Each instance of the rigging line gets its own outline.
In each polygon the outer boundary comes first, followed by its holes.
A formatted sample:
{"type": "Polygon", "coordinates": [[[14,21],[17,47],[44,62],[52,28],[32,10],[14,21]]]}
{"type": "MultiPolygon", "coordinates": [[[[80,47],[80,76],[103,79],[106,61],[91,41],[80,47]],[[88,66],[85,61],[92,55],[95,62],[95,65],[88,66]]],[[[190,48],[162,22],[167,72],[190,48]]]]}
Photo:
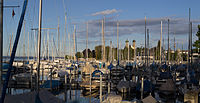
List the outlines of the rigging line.
{"type": "MultiPolygon", "coordinates": [[[[65,13],[66,11],[68,15],[68,19],[67,17],[69,25],[67,24],[68,27],[70,27],[70,31],[71,33],[70,34],[73,33],[73,26],[70,15],[70,10],[69,12],[67,8],[64,10],[66,10],[65,13]]],[[[67,32],[69,33],[69,31],[67,32]]]]}
{"type": "MultiPolygon", "coordinates": [[[[7,56],[9,56],[9,52],[11,52],[10,48],[11,44],[11,42],[9,43],[8,44],[7,56]]],[[[11,41],[11,36],[10,34],[8,41],[11,41]]]]}
{"type": "MultiPolygon", "coordinates": [[[[33,7],[33,14],[36,14],[35,13],[36,11],[35,8],[36,10],[35,5],[36,7],[35,3],[36,5],[35,1],[37,0],[34,0],[33,7]]],[[[31,23],[31,28],[33,28],[33,23],[36,23],[34,22],[35,18],[35,15],[34,15],[33,15],[33,19],[31,23]]]]}
{"type": "Polygon", "coordinates": [[[58,49],[57,51],[56,46],[54,38],[53,39],[53,43],[56,51],[57,57],[58,55],[58,49]]]}
{"type": "MultiPolygon", "coordinates": [[[[36,2],[36,0],[33,1],[33,9],[31,10],[31,9],[29,9],[30,11],[29,15],[30,17],[29,18],[30,18],[30,22],[29,23],[30,23],[30,27],[33,28],[33,26],[35,22],[34,21],[35,21],[35,15],[34,14],[37,14],[35,13],[36,10],[35,9],[37,8],[35,6],[36,6],[36,3],[35,2],[36,2]],[[31,16],[31,11],[33,15],[31,16]],[[31,17],[32,17],[32,18],[31,17]],[[32,20],[31,20],[32,19],[32,20]]],[[[31,52],[30,52],[30,55],[36,56],[34,52],[35,52],[36,49],[34,48],[34,44],[35,44],[35,39],[34,39],[34,35],[35,33],[32,33],[36,31],[31,31],[32,38],[33,38],[31,42],[32,45],[32,50],[30,50],[31,52]]],[[[32,5],[30,5],[31,7],[32,5]]],[[[29,30],[29,29],[28,29],[29,30]]]]}

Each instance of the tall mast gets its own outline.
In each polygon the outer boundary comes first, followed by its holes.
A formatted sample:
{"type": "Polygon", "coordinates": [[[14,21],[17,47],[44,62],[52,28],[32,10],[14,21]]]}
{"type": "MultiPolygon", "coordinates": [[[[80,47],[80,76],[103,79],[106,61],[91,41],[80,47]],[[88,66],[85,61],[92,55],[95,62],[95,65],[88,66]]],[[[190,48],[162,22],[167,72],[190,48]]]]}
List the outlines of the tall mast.
{"type": "Polygon", "coordinates": [[[164,39],[162,39],[163,41],[163,46],[162,44],[163,50],[162,51],[162,55],[161,55],[165,61],[166,64],[166,61],[167,57],[165,57],[165,43],[164,39]]]}
{"type": "MultiPolygon", "coordinates": [[[[183,40],[182,43],[182,51],[181,49],[182,52],[182,56],[183,54],[183,40]]],[[[182,64],[184,60],[183,61],[183,56],[182,59],[182,64]]]]}
{"type": "Polygon", "coordinates": [[[129,46],[129,40],[128,42],[128,64],[129,62],[130,55],[129,46]]]}
{"type": "Polygon", "coordinates": [[[175,54],[176,45],[175,40],[175,35],[174,38],[174,63],[176,61],[175,54]]]}
{"type": "Polygon", "coordinates": [[[65,30],[64,43],[64,58],[65,60],[66,50],[66,42],[67,30],[66,32],[67,26],[66,28],[67,22],[67,15],[65,13],[65,30]]]}
{"type": "MultiPolygon", "coordinates": [[[[77,53],[77,43],[76,32],[76,28],[74,32],[75,36],[75,53],[77,53]]],[[[78,61],[78,58],[76,56],[76,61],[78,61]]]]}
{"type": "Polygon", "coordinates": [[[75,53],[76,55],[75,47],[76,49],[75,42],[75,38],[76,26],[74,24],[74,31],[73,35],[74,43],[74,51],[73,49],[74,53],[74,61],[76,61],[76,57],[75,53]]]}
{"type": "Polygon", "coordinates": [[[188,66],[190,62],[190,17],[191,13],[190,12],[191,12],[189,7],[189,34],[188,37],[189,35],[188,40],[188,66]]]}
{"type": "Polygon", "coordinates": [[[119,42],[119,61],[122,60],[122,56],[123,52],[122,54],[120,50],[121,46],[121,42],[119,42]]]}
{"type": "Polygon", "coordinates": [[[190,22],[190,51],[191,59],[191,63],[190,63],[192,67],[193,57],[192,59],[193,55],[192,44],[192,22],[190,22]]]}
{"type": "Polygon", "coordinates": [[[26,24],[24,20],[24,39],[23,48],[23,52],[24,60],[22,61],[25,61],[25,55],[26,57],[25,50],[25,24],[26,24]]]}
{"type": "Polygon", "coordinates": [[[59,58],[61,53],[60,52],[60,35],[59,28],[60,30],[59,23],[59,17],[58,19],[58,28],[57,26],[58,32],[58,56],[59,58]]]}
{"type": "Polygon", "coordinates": [[[160,42],[160,66],[161,64],[161,49],[162,45],[161,47],[162,43],[162,20],[161,22],[161,29],[160,42]]]}
{"type": "Polygon", "coordinates": [[[39,96],[39,87],[40,83],[39,85],[40,81],[39,82],[40,78],[40,61],[41,47],[41,33],[42,19],[42,0],[40,0],[39,16],[39,21],[38,34],[38,53],[37,60],[38,64],[37,71],[37,92],[39,96]]]}
{"type": "Polygon", "coordinates": [[[147,29],[147,68],[149,64],[149,29],[147,29]]]}
{"type": "Polygon", "coordinates": [[[112,61],[112,41],[110,41],[110,45],[109,56],[110,64],[112,61]]]}
{"type": "Polygon", "coordinates": [[[117,62],[119,66],[119,22],[117,22],[117,62]]]}
{"type": "Polygon", "coordinates": [[[29,55],[30,57],[29,52],[29,31],[28,33],[28,48],[27,53],[28,51],[27,55],[28,53],[28,62],[29,60],[29,55]]]}
{"type": "Polygon", "coordinates": [[[190,12],[191,12],[189,7],[189,27],[188,31],[189,29],[188,42],[188,59],[187,72],[187,79],[189,82],[188,74],[189,76],[188,71],[190,67],[190,12]]]}
{"type": "Polygon", "coordinates": [[[71,55],[71,47],[70,40],[71,42],[70,37],[70,33],[68,33],[69,46],[69,57],[70,61],[72,56],[71,55]]]}
{"type": "Polygon", "coordinates": [[[53,37],[52,35],[52,57],[51,55],[52,61],[54,61],[54,57],[53,52],[54,48],[53,50],[53,40],[54,42],[53,37]]]}
{"type": "Polygon", "coordinates": [[[47,31],[47,45],[48,57],[48,62],[50,60],[49,55],[50,55],[49,50],[49,44],[50,46],[49,41],[49,28],[47,31]]]}
{"type": "Polygon", "coordinates": [[[1,77],[2,72],[2,68],[3,54],[3,0],[0,0],[0,85],[1,83],[2,77],[1,79],[2,75],[1,77]]]}
{"type": "Polygon", "coordinates": [[[169,41],[170,43],[169,38],[169,18],[168,21],[168,64],[169,66],[170,58],[170,48],[169,41]]]}
{"type": "Polygon", "coordinates": [[[103,55],[103,60],[101,61],[105,62],[105,45],[104,32],[104,26],[105,16],[104,19],[102,21],[102,49],[103,53],[102,57],[103,55]]]}
{"type": "MultiPolygon", "coordinates": [[[[45,40],[45,34],[42,41],[43,41],[42,49],[43,47],[42,52],[43,53],[42,56],[45,60],[46,55],[45,51],[46,53],[46,50],[45,43],[46,45],[45,40]]],[[[42,77],[43,77],[43,76],[42,75],[42,77]]]]}
{"type": "Polygon", "coordinates": [[[86,33],[86,60],[88,60],[88,21],[86,25],[87,25],[87,27],[86,30],[87,28],[86,33]]]}
{"type": "Polygon", "coordinates": [[[145,50],[144,48],[145,54],[144,52],[145,56],[144,54],[145,61],[145,65],[147,65],[146,62],[146,15],[145,17],[145,50]]]}

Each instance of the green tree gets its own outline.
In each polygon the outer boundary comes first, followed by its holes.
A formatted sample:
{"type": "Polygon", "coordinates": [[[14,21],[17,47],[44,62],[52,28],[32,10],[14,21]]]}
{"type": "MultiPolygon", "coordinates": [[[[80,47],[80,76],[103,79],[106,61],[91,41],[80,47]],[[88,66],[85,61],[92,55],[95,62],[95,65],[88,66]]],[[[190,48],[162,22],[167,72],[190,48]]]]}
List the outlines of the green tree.
{"type": "Polygon", "coordinates": [[[83,54],[81,52],[77,52],[76,55],[77,58],[83,58],[83,54]]]}
{"type": "Polygon", "coordinates": [[[196,49],[195,51],[197,52],[199,48],[200,50],[200,25],[198,25],[198,30],[196,34],[196,36],[199,38],[194,42],[193,46],[197,48],[196,49]]]}
{"type": "Polygon", "coordinates": [[[155,58],[159,60],[160,58],[160,39],[157,44],[157,48],[156,52],[157,58],[155,58]]]}
{"type": "Polygon", "coordinates": [[[92,58],[96,58],[96,54],[95,50],[92,50],[91,54],[92,56],[92,58]]]}
{"type": "Polygon", "coordinates": [[[106,53],[106,61],[108,61],[110,56],[109,54],[110,50],[110,47],[108,46],[105,47],[106,51],[105,49],[106,53]]]}
{"type": "Polygon", "coordinates": [[[124,60],[128,60],[128,48],[126,46],[123,51],[124,60]]]}
{"type": "Polygon", "coordinates": [[[102,58],[102,46],[100,44],[99,46],[95,46],[95,52],[96,58],[97,60],[101,60],[102,58]]]}
{"type": "MultiPolygon", "coordinates": [[[[88,58],[92,58],[92,52],[89,48],[88,51],[88,58]]],[[[85,59],[87,56],[86,50],[85,48],[82,52],[85,59]]]]}

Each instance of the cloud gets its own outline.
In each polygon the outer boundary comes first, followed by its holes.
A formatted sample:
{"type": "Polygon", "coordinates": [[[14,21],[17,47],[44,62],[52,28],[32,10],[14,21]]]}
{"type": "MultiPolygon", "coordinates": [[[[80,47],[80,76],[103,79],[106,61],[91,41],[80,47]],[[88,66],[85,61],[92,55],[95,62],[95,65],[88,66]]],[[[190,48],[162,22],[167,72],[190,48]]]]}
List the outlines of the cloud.
{"type": "MultiPolygon", "coordinates": [[[[106,19],[105,26],[105,37],[108,38],[116,37],[117,31],[117,22],[119,22],[119,36],[133,35],[135,36],[140,35],[144,35],[145,31],[144,27],[145,21],[144,19],[138,19],[120,20],[117,21],[113,19],[106,19]]],[[[162,17],[160,18],[148,18],[147,21],[147,27],[149,30],[150,34],[150,38],[153,38],[158,39],[160,36],[160,25],[161,19],[163,22],[163,37],[165,37],[167,35],[168,31],[168,22],[167,17],[162,17]]],[[[170,35],[187,35],[188,33],[189,28],[188,25],[188,19],[182,18],[171,18],[170,21],[170,35]]],[[[89,38],[100,38],[102,34],[101,24],[101,20],[93,20],[89,21],[89,28],[88,35],[89,33],[89,38]]],[[[79,30],[77,33],[78,36],[76,37],[82,38],[86,38],[86,27],[82,27],[83,30],[79,30]]],[[[200,22],[200,20],[190,20],[193,21],[193,33],[194,35],[197,31],[197,26],[200,22]]]]}
{"type": "Polygon", "coordinates": [[[92,16],[103,15],[107,15],[115,13],[118,13],[119,11],[115,9],[110,9],[112,10],[108,9],[103,11],[102,11],[91,14],[92,16]]]}

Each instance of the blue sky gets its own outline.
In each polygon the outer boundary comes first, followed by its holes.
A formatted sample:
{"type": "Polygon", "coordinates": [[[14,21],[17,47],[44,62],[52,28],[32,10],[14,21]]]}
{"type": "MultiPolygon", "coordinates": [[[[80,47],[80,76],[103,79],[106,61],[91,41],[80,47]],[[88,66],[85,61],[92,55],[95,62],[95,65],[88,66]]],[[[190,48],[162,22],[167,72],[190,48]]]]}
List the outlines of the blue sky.
{"type": "MultiPolygon", "coordinates": [[[[65,19],[65,12],[67,13],[67,17],[68,33],[70,33],[72,39],[73,26],[76,25],[77,31],[78,51],[82,51],[86,46],[85,42],[86,36],[86,22],[89,22],[89,48],[94,49],[94,46],[101,44],[101,28],[100,21],[105,16],[101,15],[93,15],[96,14],[101,14],[106,12],[110,12],[105,15],[106,20],[105,31],[105,35],[106,45],[109,45],[109,40],[113,41],[114,46],[116,47],[116,22],[118,21],[120,25],[119,28],[119,33],[120,37],[121,47],[124,47],[125,43],[125,40],[129,40],[132,45],[132,40],[136,40],[136,46],[144,46],[144,17],[147,16],[147,26],[150,30],[150,46],[155,46],[157,43],[157,41],[160,37],[160,21],[163,20],[163,37],[165,40],[165,44],[167,44],[166,40],[167,34],[167,19],[170,18],[170,41],[173,41],[174,35],[177,40],[177,47],[181,48],[183,42],[184,48],[185,50],[187,47],[187,42],[186,42],[188,35],[188,12],[191,7],[191,20],[193,23],[193,41],[197,39],[195,35],[197,31],[197,26],[200,22],[199,8],[200,0],[43,0],[43,16],[42,27],[47,28],[57,28],[58,22],[58,17],[60,22],[60,27],[61,43],[65,37],[64,35],[65,19]]],[[[20,8],[15,8],[14,10],[16,14],[13,19],[11,15],[13,9],[4,8],[4,53],[5,57],[8,53],[10,35],[13,33],[15,38],[15,35],[23,2],[23,0],[5,0],[4,5],[20,5],[20,8]]],[[[34,33],[31,28],[38,28],[38,10],[39,0],[29,0],[28,6],[25,18],[25,47],[28,48],[28,31],[30,35],[29,38],[29,50],[31,55],[34,55],[34,33]]],[[[17,50],[17,55],[23,55],[24,31],[22,27],[21,36],[19,46],[17,50]]],[[[54,38],[54,42],[57,42],[57,30],[50,30],[50,49],[52,45],[56,46],[52,42],[52,38],[54,38]]],[[[43,40],[46,41],[47,40],[46,36],[47,32],[45,29],[42,33],[43,40]]],[[[69,48],[68,38],[66,36],[66,47],[69,48]]],[[[63,43],[61,45],[62,50],[64,50],[63,43]]],[[[69,49],[67,49],[65,53],[69,53],[69,49]]],[[[43,47],[43,51],[46,51],[45,47],[43,47]]],[[[73,42],[71,39],[71,45],[73,42]]],[[[42,42],[45,44],[47,42],[42,42]]]]}

